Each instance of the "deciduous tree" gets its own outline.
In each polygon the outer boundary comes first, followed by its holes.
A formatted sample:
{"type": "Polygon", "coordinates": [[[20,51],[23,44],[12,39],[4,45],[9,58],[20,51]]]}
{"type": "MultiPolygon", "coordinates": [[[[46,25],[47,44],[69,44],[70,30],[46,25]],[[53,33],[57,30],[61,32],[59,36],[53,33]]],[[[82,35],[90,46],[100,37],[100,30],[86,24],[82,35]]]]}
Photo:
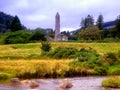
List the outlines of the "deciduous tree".
{"type": "Polygon", "coordinates": [[[100,40],[101,38],[101,32],[98,27],[94,26],[92,26],[87,28],[86,28],[80,31],[79,34],[79,39],[90,40],[100,40]]]}

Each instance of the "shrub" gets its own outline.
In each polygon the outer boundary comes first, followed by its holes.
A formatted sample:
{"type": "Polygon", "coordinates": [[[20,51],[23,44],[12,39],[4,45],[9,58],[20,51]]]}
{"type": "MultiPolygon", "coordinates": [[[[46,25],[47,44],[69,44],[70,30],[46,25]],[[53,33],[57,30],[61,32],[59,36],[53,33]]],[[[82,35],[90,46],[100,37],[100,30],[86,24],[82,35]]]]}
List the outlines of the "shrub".
{"type": "Polygon", "coordinates": [[[120,70],[114,70],[108,73],[110,75],[120,75],[120,70]]]}
{"type": "Polygon", "coordinates": [[[82,48],[81,50],[80,48],[80,51],[76,53],[75,57],[76,56],[77,57],[77,61],[78,61],[84,64],[84,66],[91,68],[93,68],[97,65],[101,65],[101,62],[99,60],[99,55],[96,51],[91,49],[91,48],[87,50],[87,49],[82,48]]]}
{"type": "Polygon", "coordinates": [[[31,41],[46,41],[45,35],[39,30],[36,30],[36,32],[35,30],[30,38],[31,41]]]}
{"type": "Polygon", "coordinates": [[[113,65],[118,59],[115,53],[112,53],[111,52],[104,54],[104,56],[102,57],[102,61],[105,63],[110,64],[108,65],[113,65]]]}
{"type": "Polygon", "coordinates": [[[43,52],[49,52],[51,49],[51,44],[48,42],[41,42],[41,46],[42,44],[41,48],[43,52]]]}
{"type": "Polygon", "coordinates": [[[117,54],[118,54],[118,58],[120,58],[120,49],[117,54]]]}
{"type": "Polygon", "coordinates": [[[87,61],[93,60],[97,60],[99,55],[97,53],[95,50],[89,49],[88,50],[83,48],[81,49],[80,50],[78,53],[76,53],[77,58],[78,56],[78,61],[82,62],[87,61]]]}
{"type": "Polygon", "coordinates": [[[104,66],[99,66],[101,67],[95,67],[94,70],[97,76],[98,75],[106,75],[107,74],[107,70],[108,68],[104,66]]]}
{"type": "Polygon", "coordinates": [[[118,77],[110,77],[112,78],[108,78],[102,81],[102,86],[105,87],[116,88],[120,88],[120,78],[118,77]]]}
{"type": "Polygon", "coordinates": [[[49,57],[60,59],[65,58],[69,58],[76,59],[74,60],[82,63],[83,63],[83,65],[90,68],[94,68],[96,65],[100,66],[102,64],[99,59],[99,55],[96,51],[91,49],[92,48],[88,49],[88,50],[83,48],[79,50],[76,49],[71,47],[59,47],[49,53],[48,56],[51,56],[49,57]]]}
{"type": "Polygon", "coordinates": [[[71,56],[75,54],[77,51],[77,49],[70,47],[57,47],[57,48],[49,53],[49,56],[55,58],[59,59],[66,58],[71,58],[71,56]]]}
{"type": "Polygon", "coordinates": [[[21,31],[11,32],[7,33],[7,35],[5,39],[4,38],[4,43],[7,44],[11,44],[24,43],[28,43],[29,41],[29,39],[31,35],[31,33],[25,30],[19,30],[21,31]]]}
{"type": "Polygon", "coordinates": [[[0,79],[3,79],[1,80],[6,79],[7,79],[11,77],[9,74],[5,73],[0,73],[0,79]]]}

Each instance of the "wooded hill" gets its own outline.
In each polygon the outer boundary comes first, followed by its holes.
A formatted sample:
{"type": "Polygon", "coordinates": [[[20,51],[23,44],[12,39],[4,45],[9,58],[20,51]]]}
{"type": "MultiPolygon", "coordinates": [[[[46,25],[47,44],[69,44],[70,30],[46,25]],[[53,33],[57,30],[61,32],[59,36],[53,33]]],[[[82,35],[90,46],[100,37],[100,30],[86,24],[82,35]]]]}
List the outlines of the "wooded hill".
{"type": "Polygon", "coordinates": [[[0,32],[3,32],[4,33],[10,29],[11,23],[14,17],[15,16],[12,16],[2,12],[0,12],[0,32]]]}

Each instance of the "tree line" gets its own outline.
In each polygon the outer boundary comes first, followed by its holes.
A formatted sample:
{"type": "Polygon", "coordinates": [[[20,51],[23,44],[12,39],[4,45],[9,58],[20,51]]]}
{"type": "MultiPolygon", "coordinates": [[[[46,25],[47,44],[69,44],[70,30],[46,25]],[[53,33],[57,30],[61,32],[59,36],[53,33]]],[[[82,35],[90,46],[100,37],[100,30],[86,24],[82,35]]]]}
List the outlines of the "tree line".
{"type": "Polygon", "coordinates": [[[95,21],[93,17],[94,16],[88,15],[87,17],[83,18],[82,19],[80,24],[81,28],[77,30],[75,34],[70,37],[74,37],[71,39],[78,40],[104,40],[110,38],[108,39],[113,39],[115,40],[120,39],[120,15],[114,20],[115,24],[115,26],[107,29],[104,28],[104,19],[102,14],[100,14],[97,19],[95,23],[95,21]]]}
{"type": "MultiPolygon", "coordinates": [[[[43,41],[50,40],[54,40],[54,33],[53,29],[49,28],[48,29],[38,28],[31,30],[27,29],[21,22],[18,16],[14,16],[8,15],[2,12],[0,12],[0,36],[0,43],[8,44],[13,43],[25,43],[30,42],[43,41]]],[[[68,39],[71,40],[77,41],[78,40],[103,40],[107,38],[120,39],[120,15],[116,18],[115,22],[115,26],[116,27],[105,30],[103,26],[104,24],[104,19],[102,14],[101,13],[98,17],[96,23],[93,16],[89,15],[87,17],[83,18],[82,19],[80,25],[80,29],[76,30],[73,35],[68,31],[64,31],[60,33],[68,36],[68,39]]]]}
{"type": "Polygon", "coordinates": [[[46,36],[52,37],[52,38],[54,37],[54,33],[53,29],[49,28],[45,29],[41,28],[37,28],[32,30],[27,29],[21,22],[18,16],[14,16],[8,15],[2,12],[0,12],[0,20],[1,18],[0,23],[0,43],[5,44],[21,43],[36,42],[41,41],[45,41],[47,40],[46,36]]]}

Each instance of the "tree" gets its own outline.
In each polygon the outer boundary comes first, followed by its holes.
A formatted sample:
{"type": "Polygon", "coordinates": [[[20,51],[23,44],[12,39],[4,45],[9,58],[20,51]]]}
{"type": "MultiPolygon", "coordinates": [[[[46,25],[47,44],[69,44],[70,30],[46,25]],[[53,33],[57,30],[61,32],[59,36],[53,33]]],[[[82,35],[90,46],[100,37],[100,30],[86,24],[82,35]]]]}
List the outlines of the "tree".
{"type": "Polygon", "coordinates": [[[91,26],[95,25],[94,24],[94,20],[92,16],[90,15],[88,15],[85,19],[85,28],[91,26]]]}
{"type": "Polygon", "coordinates": [[[81,38],[85,40],[100,40],[101,38],[101,32],[98,27],[94,26],[92,26],[87,28],[86,28],[80,31],[79,34],[79,39],[81,39],[81,38]]]}
{"type": "Polygon", "coordinates": [[[116,20],[116,25],[117,35],[120,39],[120,15],[119,15],[116,20]]]}
{"type": "Polygon", "coordinates": [[[35,41],[40,41],[38,40],[45,41],[46,41],[45,35],[39,30],[35,30],[33,33],[33,34],[30,39],[30,40],[35,41]]]}
{"type": "Polygon", "coordinates": [[[18,17],[16,16],[15,16],[11,24],[11,31],[14,32],[20,30],[22,30],[22,26],[20,21],[18,17]]]}
{"type": "Polygon", "coordinates": [[[81,25],[81,28],[85,28],[85,20],[86,19],[82,18],[81,23],[80,27],[81,25]]]}
{"type": "Polygon", "coordinates": [[[86,28],[90,26],[93,26],[94,24],[94,20],[92,16],[90,15],[89,15],[85,18],[86,19],[82,18],[81,23],[81,28],[86,28]]]}
{"type": "Polygon", "coordinates": [[[10,29],[11,23],[14,17],[3,12],[0,12],[0,32],[5,33],[6,32],[10,29]]]}
{"type": "Polygon", "coordinates": [[[96,23],[99,29],[102,30],[103,28],[103,15],[99,15],[97,19],[97,22],[96,23]]]}

